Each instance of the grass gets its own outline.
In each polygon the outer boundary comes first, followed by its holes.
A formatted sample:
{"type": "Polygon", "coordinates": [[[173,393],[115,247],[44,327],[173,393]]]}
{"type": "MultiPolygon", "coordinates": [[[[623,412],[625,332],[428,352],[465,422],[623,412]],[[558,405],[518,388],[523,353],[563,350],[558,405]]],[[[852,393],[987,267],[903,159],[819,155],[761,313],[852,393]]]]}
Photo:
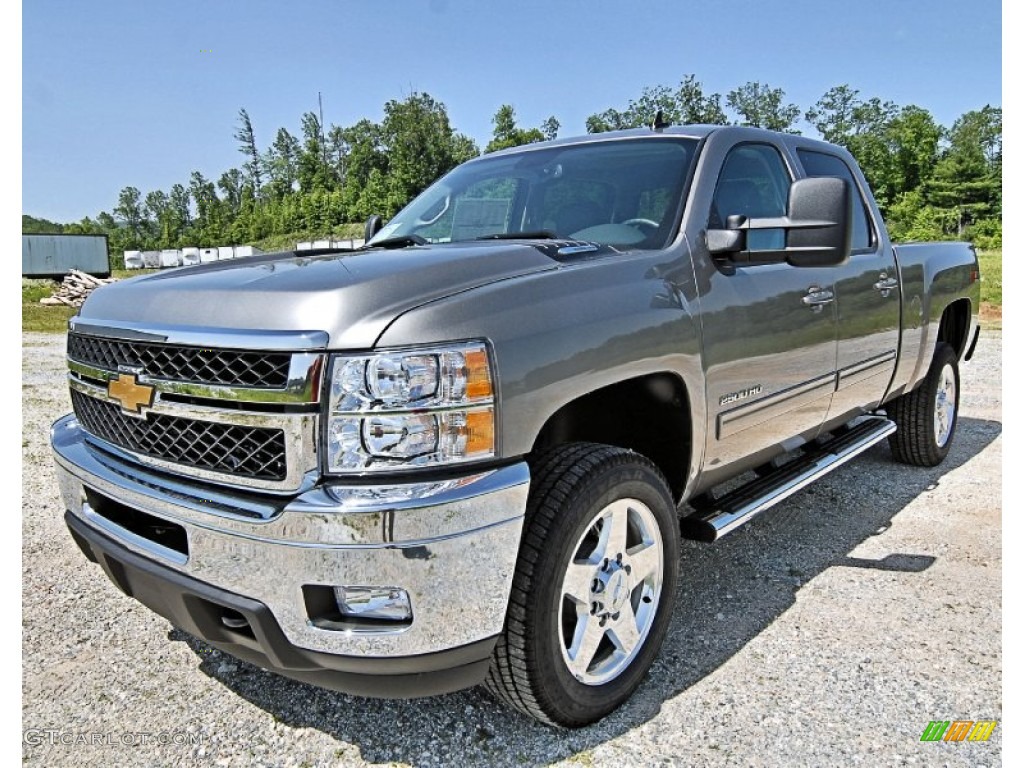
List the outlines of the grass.
{"type": "Polygon", "coordinates": [[[1002,301],[1002,250],[996,250],[978,251],[982,277],[982,304],[986,303],[1001,307],[1002,301]]]}
{"type": "Polygon", "coordinates": [[[76,313],[76,309],[64,306],[52,307],[39,304],[40,299],[51,295],[58,285],[59,281],[27,279],[22,278],[22,331],[29,331],[55,333],[61,333],[67,330],[67,320],[76,313]]]}
{"type": "Polygon", "coordinates": [[[980,271],[982,276],[981,293],[981,318],[983,327],[987,329],[1001,329],[1002,303],[1002,250],[991,249],[983,251],[979,250],[980,271]]]}

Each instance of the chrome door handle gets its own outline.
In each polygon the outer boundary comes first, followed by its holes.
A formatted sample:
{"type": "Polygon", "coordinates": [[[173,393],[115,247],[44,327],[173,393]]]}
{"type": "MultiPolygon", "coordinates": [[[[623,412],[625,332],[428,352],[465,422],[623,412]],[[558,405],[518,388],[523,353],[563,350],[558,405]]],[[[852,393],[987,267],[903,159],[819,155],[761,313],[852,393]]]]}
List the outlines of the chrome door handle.
{"type": "Polygon", "coordinates": [[[807,294],[802,299],[803,304],[809,306],[813,312],[821,312],[824,306],[834,300],[834,294],[831,290],[819,288],[818,286],[811,286],[807,294]]]}
{"type": "Polygon", "coordinates": [[[888,277],[887,272],[882,272],[879,276],[879,281],[874,284],[873,288],[881,293],[883,298],[887,298],[890,292],[898,287],[898,280],[894,277],[888,277]]]}

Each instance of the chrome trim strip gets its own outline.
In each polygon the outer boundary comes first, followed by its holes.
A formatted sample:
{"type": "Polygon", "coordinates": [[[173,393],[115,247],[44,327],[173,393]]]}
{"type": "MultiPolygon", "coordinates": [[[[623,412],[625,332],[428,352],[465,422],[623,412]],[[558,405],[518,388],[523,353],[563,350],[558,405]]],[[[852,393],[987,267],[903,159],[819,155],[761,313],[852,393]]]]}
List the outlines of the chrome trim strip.
{"type": "Polygon", "coordinates": [[[147,553],[161,559],[177,565],[184,565],[189,560],[187,556],[140,536],[105,518],[94,510],[88,503],[83,501],[81,507],[82,516],[95,526],[113,537],[122,540],[147,553]]]}
{"type": "MultiPolygon", "coordinates": [[[[273,389],[194,383],[168,379],[144,374],[137,376],[137,381],[151,385],[160,393],[175,394],[198,398],[230,400],[237,402],[296,404],[315,404],[319,402],[321,373],[325,356],[317,353],[299,353],[291,356],[287,387],[280,389],[273,389]]],[[[68,367],[71,372],[92,379],[107,381],[117,379],[121,372],[96,367],[68,358],[68,367]]]]}
{"type": "Polygon", "coordinates": [[[846,387],[873,377],[891,372],[893,366],[887,366],[888,363],[895,364],[896,352],[893,350],[843,368],[838,373],[838,382],[837,389],[842,389],[846,387]],[[884,369],[879,368],[886,365],[884,369]]]}
{"type": "MultiPolygon", "coordinates": [[[[147,412],[201,421],[259,428],[279,429],[284,432],[285,445],[286,475],[282,481],[252,479],[233,474],[212,471],[140,454],[91,434],[90,438],[112,451],[130,458],[138,463],[208,481],[245,489],[259,489],[281,492],[297,491],[307,482],[306,475],[317,471],[317,431],[320,413],[265,413],[238,411],[162,401],[157,398],[147,412]]],[[[69,374],[68,379],[70,388],[97,399],[120,406],[119,402],[109,397],[105,388],[78,379],[69,374]]]]}
{"type": "Polygon", "coordinates": [[[135,322],[128,324],[112,320],[76,318],[69,319],[69,331],[86,335],[123,340],[185,345],[229,350],[280,351],[294,352],[299,351],[325,350],[329,342],[329,334],[324,331],[313,330],[297,331],[277,331],[213,328],[179,325],[154,326],[135,322]]]}
{"type": "Polygon", "coordinates": [[[836,374],[832,373],[742,405],[719,414],[717,421],[717,439],[720,440],[761,424],[770,419],[834,392],[836,387],[836,374]]]}

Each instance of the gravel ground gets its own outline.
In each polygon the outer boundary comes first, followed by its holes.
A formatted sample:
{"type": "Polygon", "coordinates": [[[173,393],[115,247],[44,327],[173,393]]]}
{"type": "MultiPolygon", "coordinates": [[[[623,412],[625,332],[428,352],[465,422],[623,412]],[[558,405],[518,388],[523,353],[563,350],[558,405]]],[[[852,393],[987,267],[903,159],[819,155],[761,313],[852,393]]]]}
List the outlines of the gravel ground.
{"type": "Polygon", "coordinates": [[[553,730],[505,709],[480,690],[404,703],[346,697],[275,676],[213,650],[123,595],[77,551],[64,526],[47,439],[47,426],[71,407],[62,379],[63,336],[24,334],[23,373],[23,763],[35,765],[317,766],[324,765],[706,765],[793,766],[998,765],[1001,761],[1002,725],[987,743],[921,743],[919,737],[930,720],[1001,720],[1001,334],[984,333],[974,361],[963,368],[961,419],[952,451],[944,465],[931,471],[895,465],[884,446],[877,447],[713,546],[683,542],[681,587],[670,635],[650,676],[628,704],[595,726],[573,732],[553,730]]]}

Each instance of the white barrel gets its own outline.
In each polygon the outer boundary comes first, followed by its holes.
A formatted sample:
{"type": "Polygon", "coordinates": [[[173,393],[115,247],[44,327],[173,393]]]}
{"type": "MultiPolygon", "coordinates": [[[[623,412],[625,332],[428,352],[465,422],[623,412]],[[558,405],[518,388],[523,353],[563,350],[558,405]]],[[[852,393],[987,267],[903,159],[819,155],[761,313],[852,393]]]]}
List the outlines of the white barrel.
{"type": "Polygon", "coordinates": [[[124,264],[126,269],[141,269],[143,266],[142,252],[137,250],[128,250],[124,252],[124,264]]]}
{"type": "Polygon", "coordinates": [[[153,269],[159,269],[161,264],[160,259],[160,251],[153,251],[146,251],[142,252],[143,268],[153,269]]]}
{"type": "Polygon", "coordinates": [[[235,258],[234,249],[232,246],[222,246],[217,249],[218,251],[218,260],[227,260],[235,258]]]}
{"type": "Polygon", "coordinates": [[[182,259],[182,263],[186,266],[195,265],[200,263],[200,252],[198,247],[186,247],[181,249],[182,259]]]}
{"type": "Polygon", "coordinates": [[[180,250],[174,249],[165,249],[160,252],[160,266],[163,268],[182,266],[182,254],[180,250]]]}
{"type": "Polygon", "coordinates": [[[218,260],[218,250],[215,246],[214,248],[199,248],[200,262],[203,263],[214,262],[218,260]]]}

